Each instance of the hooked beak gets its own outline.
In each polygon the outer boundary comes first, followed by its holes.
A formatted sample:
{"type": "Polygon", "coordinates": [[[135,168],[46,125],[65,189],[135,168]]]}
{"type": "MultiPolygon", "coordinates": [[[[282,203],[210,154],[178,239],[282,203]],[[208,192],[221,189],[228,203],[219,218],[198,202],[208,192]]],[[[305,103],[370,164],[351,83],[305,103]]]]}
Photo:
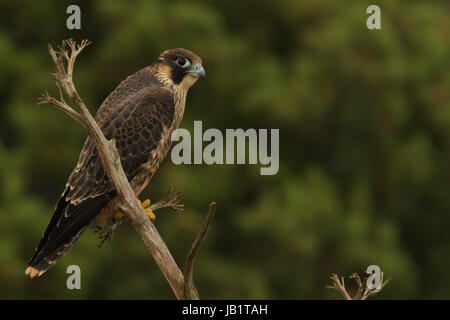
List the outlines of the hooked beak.
{"type": "Polygon", "coordinates": [[[191,73],[198,78],[204,78],[206,77],[206,73],[204,67],[200,64],[195,64],[191,66],[191,67],[187,72],[187,73],[191,73]]]}

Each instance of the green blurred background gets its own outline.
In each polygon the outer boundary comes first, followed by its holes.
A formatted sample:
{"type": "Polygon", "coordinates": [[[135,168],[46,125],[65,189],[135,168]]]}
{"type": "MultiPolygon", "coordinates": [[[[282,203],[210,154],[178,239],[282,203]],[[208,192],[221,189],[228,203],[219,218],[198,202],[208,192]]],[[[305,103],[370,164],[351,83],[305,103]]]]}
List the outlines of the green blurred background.
{"type": "Polygon", "coordinates": [[[39,279],[29,280],[23,271],[53,212],[53,208],[76,161],[86,133],[66,115],[48,106],[35,106],[36,98],[45,90],[55,93],[46,43],[58,44],[63,38],[90,39],[94,43],[79,57],[75,72],[76,87],[93,113],[121,80],[153,61],[163,50],[182,46],[202,56],[208,77],[191,88],[182,127],[192,129],[194,120],[203,120],[203,128],[280,128],[280,170],[276,176],[259,176],[259,165],[175,165],[167,158],[142,197],[160,200],[170,184],[181,191],[186,210],[181,216],[168,209],[157,212],[156,225],[181,267],[211,200],[217,202],[217,213],[212,227],[195,263],[195,278],[201,297],[212,299],[340,299],[337,293],[326,288],[331,272],[346,276],[376,263],[393,280],[377,298],[419,299],[450,298],[450,98],[450,13],[447,1],[392,1],[278,0],[231,1],[227,0],[180,1],[97,1],[0,1],[0,298],[101,299],[173,299],[170,289],[136,232],[128,225],[122,225],[111,242],[99,250],[97,235],[90,229],[55,267],[39,279]],[[70,31],[65,27],[67,5],[78,4],[82,12],[82,30],[70,31]],[[366,7],[373,3],[381,6],[382,29],[371,31],[366,28],[366,7]],[[82,290],[66,289],[66,268],[75,263],[82,269],[82,290]]]}

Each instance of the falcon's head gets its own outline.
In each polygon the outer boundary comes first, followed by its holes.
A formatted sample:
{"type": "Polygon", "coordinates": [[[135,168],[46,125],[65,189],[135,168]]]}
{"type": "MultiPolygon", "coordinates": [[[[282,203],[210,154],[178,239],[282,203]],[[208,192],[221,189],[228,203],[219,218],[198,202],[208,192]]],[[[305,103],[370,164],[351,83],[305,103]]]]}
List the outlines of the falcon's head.
{"type": "Polygon", "coordinates": [[[206,75],[205,70],[202,65],[202,59],[197,55],[188,50],[180,48],[167,50],[162,53],[154,64],[153,67],[162,80],[165,82],[169,81],[187,91],[199,78],[204,78],[206,75]]]}

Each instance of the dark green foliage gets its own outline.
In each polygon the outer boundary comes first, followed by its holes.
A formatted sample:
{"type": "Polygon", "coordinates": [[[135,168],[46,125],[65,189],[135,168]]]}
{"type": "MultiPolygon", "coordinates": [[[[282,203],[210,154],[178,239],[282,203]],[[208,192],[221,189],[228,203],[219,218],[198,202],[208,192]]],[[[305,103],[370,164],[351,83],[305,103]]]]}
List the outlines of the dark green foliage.
{"type": "Polygon", "coordinates": [[[280,128],[280,169],[277,176],[260,176],[258,165],[175,166],[167,158],[144,194],[155,201],[164,195],[169,184],[182,191],[186,211],[180,216],[166,209],[157,213],[156,225],[181,267],[211,200],[218,203],[212,228],[196,260],[195,279],[202,298],[273,298],[278,299],[335,298],[339,295],[325,287],[332,272],[347,276],[376,263],[393,279],[379,296],[383,298],[450,298],[450,98],[450,31],[448,3],[436,1],[381,1],[382,30],[369,31],[365,26],[369,1],[281,1],[117,1],[75,1],[82,10],[82,31],[66,30],[66,7],[74,1],[0,1],[0,298],[62,298],[141,299],[174,298],[169,287],[139,237],[130,226],[121,226],[111,243],[98,250],[96,236],[90,229],[55,267],[39,279],[29,280],[24,274],[25,267],[52,214],[56,202],[75,163],[85,137],[82,128],[60,112],[48,106],[35,107],[36,99],[46,88],[55,94],[47,45],[69,37],[94,41],[79,58],[75,70],[75,83],[93,113],[107,95],[122,79],[152,62],[165,48],[184,47],[202,56],[208,77],[191,89],[182,126],[191,129],[195,120],[202,120],[205,128],[280,128]],[[66,290],[66,267],[77,263],[82,269],[82,290],[66,290]]]}

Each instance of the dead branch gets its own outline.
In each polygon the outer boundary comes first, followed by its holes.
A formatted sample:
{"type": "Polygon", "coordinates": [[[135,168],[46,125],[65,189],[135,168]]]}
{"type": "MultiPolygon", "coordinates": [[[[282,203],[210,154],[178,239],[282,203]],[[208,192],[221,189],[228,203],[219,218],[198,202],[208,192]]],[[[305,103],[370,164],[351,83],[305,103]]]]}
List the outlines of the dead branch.
{"type": "Polygon", "coordinates": [[[359,275],[355,272],[348,278],[354,279],[357,284],[358,288],[356,293],[352,299],[345,287],[344,279],[342,276],[340,280],[336,273],[331,275],[332,285],[325,286],[328,288],[333,289],[337,291],[347,300],[366,300],[370,296],[375,294],[381,291],[384,287],[391,279],[390,277],[385,281],[383,280],[384,276],[383,272],[381,272],[380,280],[380,284],[379,288],[371,289],[367,287],[367,276],[362,281],[359,275]]]}
{"type": "MultiPolygon", "coordinates": [[[[133,227],[140,235],[172,289],[177,299],[199,299],[198,293],[192,281],[192,272],[187,284],[190,288],[188,296],[185,292],[186,285],[184,277],[166,245],[152,222],[146,215],[130,185],[122,167],[119,154],[115,146],[115,141],[106,139],[78,93],[73,82],[73,72],[76,58],[90,42],[86,39],[77,45],[73,39],[63,41],[56,51],[49,43],[48,50],[56,68],[56,72],[52,75],[55,79],[60,95],[59,99],[50,96],[47,92],[40,97],[38,103],[49,103],[67,114],[84,128],[93,140],[99,153],[104,169],[114,186],[117,194],[117,206],[129,219],[133,227]],[[67,96],[74,107],[70,106],[64,99],[63,93],[67,96]]],[[[178,194],[169,192],[168,197],[160,203],[155,204],[150,208],[154,210],[162,207],[169,206],[177,210],[182,209],[182,205],[178,200],[178,194]]],[[[203,240],[210,222],[204,224],[199,236],[203,240]]],[[[189,258],[194,260],[198,247],[189,258]]]]}
{"type": "Polygon", "coordinates": [[[185,295],[188,299],[193,300],[197,297],[199,298],[198,292],[193,281],[193,264],[198,251],[210,227],[210,225],[214,216],[216,207],[216,203],[214,202],[209,205],[207,214],[203,222],[202,227],[199,233],[193,243],[189,252],[187,256],[184,273],[184,277],[185,281],[184,290],[185,295]]]}
{"type": "Polygon", "coordinates": [[[332,286],[327,286],[327,288],[333,289],[337,291],[347,300],[353,300],[347,292],[345,286],[344,279],[342,276],[340,281],[339,276],[338,278],[337,274],[332,274],[330,278],[331,278],[332,282],[332,286]]]}
{"type": "Polygon", "coordinates": [[[172,185],[171,187],[170,185],[168,192],[164,198],[153,204],[151,204],[150,209],[153,211],[157,210],[161,208],[169,207],[179,213],[183,211],[184,209],[184,205],[179,198],[180,192],[178,191],[173,191],[172,185]]]}

